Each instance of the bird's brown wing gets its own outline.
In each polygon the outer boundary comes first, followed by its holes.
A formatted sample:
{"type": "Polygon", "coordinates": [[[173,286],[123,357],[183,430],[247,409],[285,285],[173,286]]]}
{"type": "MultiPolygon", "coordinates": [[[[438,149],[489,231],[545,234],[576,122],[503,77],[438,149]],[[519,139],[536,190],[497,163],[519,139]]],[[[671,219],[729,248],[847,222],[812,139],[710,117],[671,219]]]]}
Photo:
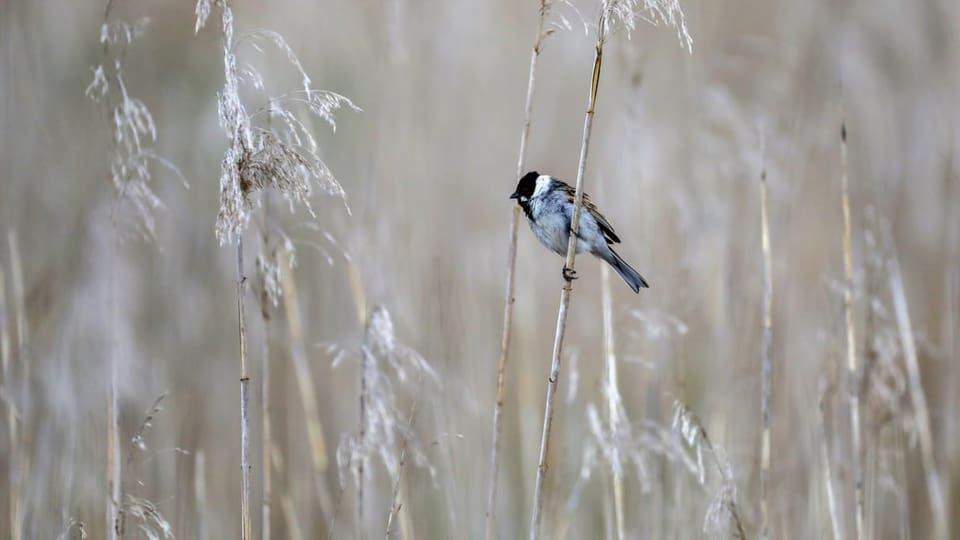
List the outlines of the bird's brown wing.
{"type": "MultiPolygon", "coordinates": [[[[582,202],[583,206],[597,222],[608,244],[620,243],[620,240],[609,221],[602,215],[586,193],[584,193],[582,202]]],[[[561,181],[554,179],[559,185],[559,189],[566,195],[569,201],[573,204],[575,200],[575,188],[561,181]]]]}

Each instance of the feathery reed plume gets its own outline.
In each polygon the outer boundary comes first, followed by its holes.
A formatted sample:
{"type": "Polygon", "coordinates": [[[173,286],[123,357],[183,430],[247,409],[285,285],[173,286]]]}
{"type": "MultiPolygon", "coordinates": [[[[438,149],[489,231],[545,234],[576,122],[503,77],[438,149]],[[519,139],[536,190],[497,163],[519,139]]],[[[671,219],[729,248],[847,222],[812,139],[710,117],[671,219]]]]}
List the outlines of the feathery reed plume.
{"type": "Polygon", "coordinates": [[[768,490],[771,450],[770,404],[772,365],[771,353],[772,341],[772,301],[773,297],[772,270],[768,208],[768,190],[766,166],[762,163],[760,178],[761,236],[763,264],[763,327],[761,345],[761,411],[762,430],[760,483],[761,529],[761,538],[769,538],[769,511],[768,490]]]}
{"type": "Polygon", "coordinates": [[[703,531],[713,537],[729,537],[745,539],[739,508],[736,501],[736,488],[729,464],[722,458],[709,439],[707,432],[699,418],[683,402],[677,401],[674,404],[674,428],[679,430],[687,444],[696,451],[701,485],[705,480],[702,461],[703,448],[712,458],[721,482],[720,488],[708,509],[704,519],[703,531]]]}
{"type": "Polygon", "coordinates": [[[544,489],[554,409],[554,398],[560,374],[562,349],[572,288],[580,214],[583,201],[584,179],[598,92],[604,45],[614,26],[621,25],[629,32],[633,30],[635,17],[647,14],[653,22],[660,20],[677,28],[682,40],[689,45],[690,40],[686,30],[685,19],[677,0],[602,0],[600,8],[600,13],[596,31],[595,56],[590,82],[587,107],[585,112],[569,238],[563,270],[565,283],[562,288],[545,402],[545,408],[531,516],[530,539],[535,540],[540,537],[543,508],[544,489]]]}
{"type": "MultiPolygon", "coordinates": [[[[127,534],[127,522],[136,523],[138,530],[150,539],[169,538],[174,538],[172,527],[154,503],[145,498],[135,496],[129,493],[130,490],[124,489],[124,500],[118,528],[118,532],[121,537],[127,534]]],[[[124,466],[127,470],[131,469],[135,451],[147,451],[146,436],[153,424],[154,419],[162,410],[162,404],[167,395],[165,391],[154,402],[145,414],[143,419],[129,442],[124,466]]]]}
{"type": "Polygon", "coordinates": [[[902,346],[908,379],[909,392],[916,420],[919,437],[922,465],[924,470],[931,512],[934,523],[934,537],[944,539],[948,537],[949,526],[946,508],[940,482],[940,476],[934,457],[933,439],[930,424],[930,418],[922,383],[916,348],[899,261],[894,248],[890,240],[892,255],[889,262],[889,284],[902,346]]]}
{"type": "MultiPolygon", "coordinates": [[[[254,205],[253,194],[272,186],[292,203],[300,203],[314,216],[309,200],[312,180],[329,194],[344,198],[343,189],[319,157],[317,144],[296,106],[336,128],[333,113],[343,105],[358,110],[347,98],[334,93],[315,90],[295,53],[280,34],[266,30],[258,30],[235,39],[233,11],[228,0],[198,0],[195,10],[197,32],[205,25],[214,4],[221,10],[221,28],[224,50],[224,86],[218,98],[218,117],[229,143],[221,165],[220,188],[220,205],[217,217],[216,235],[221,244],[236,242],[237,262],[238,326],[240,335],[241,431],[241,516],[242,538],[247,539],[251,533],[250,501],[249,422],[248,412],[249,380],[246,358],[246,330],[244,321],[242,235],[254,205]],[[258,42],[271,43],[282,52],[301,78],[303,88],[278,96],[268,95],[264,106],[249,113],[241,98],[240,89],[243,84],[259,91],[264,91],[264,78],[252,67],[238,68],[238,46],[250,41],[256,48],[258,42]],[[271,124],[275,117],[281,125],[274,129],[271,124]]],[[[314,443],[314,464],[318,460],[314,443]]],[[[320,489],[323,505],[325,490],[320,489]]],[[[312,441],[318,436],[313,432],[312,441]]]]}
{"type": "MultiPolygon", "coordinates": [[[[513,205],[509,232],[507,270],[500,352],[498,362],[496,395],[493,418],[492,438],[487,500],[485,518],[485,539],[491,540],[495,539],[497,478],[499,469],[499,453],[504,395],[505,373],[512,333],[512,323],[517,245],[520,210],[519,205],[513,205]]],[[[550,36],[554,28],[544,29],[544,22],[553,4],[551,0],[540,0],[539,14],[536,37],[531,54],[517,167],[517,180],[524,174],[527,143],[531,123],[533,99],[538,62],[545,39],[550,36]]],[[[561,18],[561,24],[567,23],[565,19],[561,18]]]]}
{"type": "Polygon", "coordinates": [[[847,146],[847,128],[841,111],[841,200],[843,216],[843,256],[845,280],[844,295],[844,307],[846,324],[848,393],[852,440],[855,501],[855,523],[857,540],[864,540],[864,506],[862,472],[862,454],[859,394],[860,390],[858,361],[856,347],[853,305],[853,291],[854,283],[852,257],[847,146]]]}
{"type": "MultiPolygon", "coordinates": [[[[346,486],[348,474],[357,488],[358,521],[364,517],[361,511],[364,505],[362,483],[367,472],[372,472],[370,462],[376,456],[391,479],[398,479],[401,467],[399,456],[403,455],[404,463],[410,455],[416,466],[426,469],[433,478],[435,472],[427,459],[424,450],[398,408],[398,390],[409,385],[411,380],[416,381],[416,387],[408,389],[418,395],[426,391],[419,381],[435,385],[439,384],[439,377],[427,361],[416,351],[404,345],[397,339],[391,315],[385,306],[379,305],[370,310],[364,333],[363,343],[358,347],[346,347],[335,344],[326,344],[326,351],[334,356],[333,362],[334,368],[347,358],[359,358],[361,373],[361,425],[356,436],[343,435],[337,447],[337,461],[339,468],[341,486],[346,486]],[[392,380],[388,368],[393,371],[396,380],[392,380]],[[401,452],[401,445],[405,445],[406,450],[401,452]]],[[[363,536],[364,524],[361,520],[357,525],[359,535],[363,536]]]]}
{"type": "Polygon", "coordinates": [[[63,532],[59,535],[57,540],[87,540],[87,532],[84,523],[75,519],[71,519],[67,524],[63,532]]]}
{"type": "Polygon", "coordinates": [[[146,499],[127,494],[124,505],[125,511],[132,519],[139,521],[139,529],[146,536],[151,539],[170,538],[174,538],[172,526],[170,524],[160,512],[154,503],[146,499]]]}
{"type": "MultiPolygon", "coordinates": [[[[141,100],[130,96],[124,76],[124,61],[129,46],[145,32],[149,19],[142,18],[132,24],[122,21],[111,21],[112,0],[108,0],[104,12],[99,38],[102,49],[101,63],[93,69],[93,79],[85,91],[86,96],[104,108],[111,133],[110,178],[113,190],[113,203],[111,209],[112,242],[109,273],[113,276],[121,242],[131,236],[151,241],[155,239],[155,223],[154,212],[163,205],[150,186],[152,175],[151,164],[156,163],[172,171],[186,184],[185,180],[175,165],[155,153],[148,145],[157,140],[157,128],[151,112],[141,100]]],[[[109,497],[106,508],[108,538],[114,538],[123,531],[123,516],[122,469],[120,454],[116,344],[118,301],[113,285],[116,280],[111,277],[111,329],[109,364],[109,382],[107,410],[107,454],[106,480],[109,497]]]]}
{"type": "MultiPolygon", "coordinates": [[[[614,339],[612,298],[610,280],[610,268],[604,264],[601,268],[603,342],[604,355],[606,366],[605,392],[607,396],[607,413],[611,432],[616,433],[620,431],[622,401],[619,394],[617,360],[614,339]]],[[[618,540],[625,539],[624,530],[623,473],[620,464],[620,450],[619,445],[613,445],[610,463],[616,536],[618,540]]]]}

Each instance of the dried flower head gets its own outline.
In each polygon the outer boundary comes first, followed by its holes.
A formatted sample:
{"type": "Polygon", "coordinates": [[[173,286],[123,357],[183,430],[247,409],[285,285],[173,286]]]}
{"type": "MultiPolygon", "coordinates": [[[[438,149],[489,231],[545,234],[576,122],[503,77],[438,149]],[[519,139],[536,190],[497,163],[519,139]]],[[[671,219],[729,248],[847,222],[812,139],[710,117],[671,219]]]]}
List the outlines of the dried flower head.
{"type": "MultiPolygon", "coordinates": [[[[303,205],[311,215],[315,215],[309,203],[312,185],[315,181],[327,194],[343,198],[344,193],[341,186],[320,158],[317,142],[305,122],[305,115],[315,116],[335,129],[334,112],[344,106],[359,110],[351,101],[341,95],[312,88],[310,79],[296,55],[280,34],[266,30],[258,30],[235,39],[233,13],[227,1],[219,1],[224,48],[224,85],[218,98],[218,118],[230,141],[221,164],[220,189],[220,203],[216,225],[216,235],[221,244],[236,242],[249,220],[251,211],[258,202],[254,195],[269,187],[275,189],[291,202],[303,205]],[[238,48],[248,42],[256,51],[262,51],[261,44],[268,43],[280,50],[301,78],[302,88],[277,96],[265,96],[265,106],[249,112],[240,95],[241,87],[265,93],[264,78],[252,65],[238,66],[238,48]]],[[[198,30],[204,26],[211,10],[211,0],[199,0],[196,9],[198,30]]]]}
{"type": "Polygon", "coordinates": [[[624,28],[629,35],[636,27],[635,20],[640,19],[654,26],[665,25],[676,29],[678,39],[683,47],[692,51],[692,38],[689,33],[686,24],[686,19],[678,0],[604,0],[601,7],[602,11],[599,33],[602,40],[618,27],[624,28]]]}
{"type": "Polygon", "coordinates": [[[131,439],[131,446],[143,451],[147,449],[145,438],[146,434],[152,426],[152,423],[157,414],[162,410],[162,403],[167,394],[163,392],[155,401],[149,410],[147,411],[141,424],[134,435],[131,439]]]}
{"type": "Polygon", "coordinates": [[[145,536],[151,540],[158,540],[161,538],[174,538],[172,527],[153,502],[143,498],[127,495],[124,504],[124,511],[126,516],[136,522],[138,528],[145,536]]]}
{"type": "Polygon", "coordinates": [[[437,374],[420,354],[399,342],[396,336],[393,321],[387,308],[379,304],[371,311],[363,342],[358,351],[346,351],[333,345],[327,350],[337,353],[336,363],[349,356],[359,357],[361,364],[363,415],[361,419],[361,434],[344,436],[338,445],[337,454],[341,485],[346,485],[347,476],[352,477],[356,486],[362,483],[360,470],[370,470],[368,464],[374,456],[378,457],[390,477],[396,479],[401,467],[400,454],[412,457],[414,465],[427,470],[432,477],[436,473],[426,457],[426,453],[412,431],[408,419],[400,410],[396,390],[404,385],[409,386],[408,391],[414,394],[421,393],[423,384],[437,385],[439,381],[437,374]],[[396,381],[392,380],[387,371],[387,366],[396,374],[396,381]]]}
{"type": "Polygon", "coordinates": [[[154,212],[163,206],[150,185],[152,176],[151,165],[156,163],[172,171],[186,183],[177,167],[167,160],[155,154],[149,146],[157,139],[157,128],[153,117],[145,103],[130,95],[124,77],[124,60],[127,48],[143,35],[149,23],[148,19],[142,18],[131,24],[124,21],[109,21],[109,10],[101,27],[99,41],[103,49],[101,63],[93,69],[93,79],[84,92],[87,97],[104,107],[108,117],[113,143],[110,158],[110,175],[114,190],[113,219],[121,238],[138,237],[153,240],[155,233],[154,212]]]}

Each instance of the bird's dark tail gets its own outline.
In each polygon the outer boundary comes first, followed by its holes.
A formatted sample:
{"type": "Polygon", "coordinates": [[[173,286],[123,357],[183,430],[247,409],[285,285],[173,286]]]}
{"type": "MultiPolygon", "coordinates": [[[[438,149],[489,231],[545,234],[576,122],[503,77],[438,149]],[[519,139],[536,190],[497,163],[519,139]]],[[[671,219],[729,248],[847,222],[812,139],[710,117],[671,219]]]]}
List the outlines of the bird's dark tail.
{"type": "Polygon", "coordinates": [[[606,260],[631,288],[634,292],[639,293],[639,288],[648,288],[649,286],[642,276],[633,268],[611,248],[609,248],[609,256],[602,256],[606,260]]]}

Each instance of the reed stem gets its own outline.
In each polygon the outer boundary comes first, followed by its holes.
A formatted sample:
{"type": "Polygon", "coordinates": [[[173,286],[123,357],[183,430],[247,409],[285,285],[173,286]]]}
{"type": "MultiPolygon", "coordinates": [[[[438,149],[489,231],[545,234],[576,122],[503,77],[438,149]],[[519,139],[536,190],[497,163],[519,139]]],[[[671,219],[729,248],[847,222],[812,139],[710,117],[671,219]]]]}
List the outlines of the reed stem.
{"type": "MultiPolygon", "coordinates": [[[[495,512],[496,507],[497,480],[499,469],[499,454],[504,398],[505,374],[511,340],[515,282],[515,273],[520,210],[518,205],[513,204],[509,236],[506,286],[505,291],[502,332],[497,372],[497,385],[493,421],[491,450],[487,500],[485,518],[485,540],[494,540],[496,524],[495,512]]],[[[540,15],[538,20],[537,37],[531,53],[524,113],[516,175],[518,181],[524,173],[527,142],[530,129],[532,112],[532,100],[535,84],[537,67],[544,36],[543,27],[547,9],[547,0],[540,0],[540,15]]]]}
{"type": "Polygon", "coordinates": [[[540,538],[544,499],[544,488],[548,466],[548,458],[555,404],[555,396],[560,373],[563,343],[572,289],[572,273],[575,268],[576,247],[583,197],[585,172],[596,104],[608,15],[605,8],[600,17],[587,109],[585,113],[570,233],[564,267],[565,282],[562,288],[552,355],[550,372],[548,377],[544,416],[533,502],[529,538],[533,540],[540,538]]]}

